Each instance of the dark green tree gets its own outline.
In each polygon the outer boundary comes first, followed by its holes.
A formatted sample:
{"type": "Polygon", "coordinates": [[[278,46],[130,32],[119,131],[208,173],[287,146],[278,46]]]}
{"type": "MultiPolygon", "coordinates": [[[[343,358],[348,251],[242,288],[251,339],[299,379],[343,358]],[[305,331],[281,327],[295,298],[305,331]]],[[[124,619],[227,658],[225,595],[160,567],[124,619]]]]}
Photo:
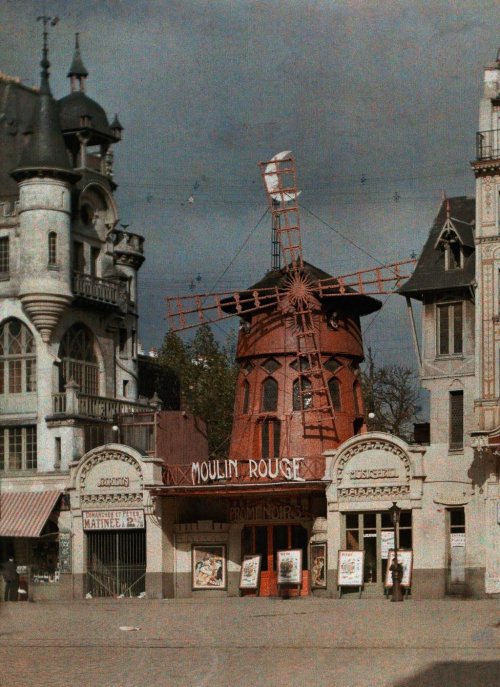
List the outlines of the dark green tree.
{"type": "Polygon", "coordinates": [[[209,451],[212,456],[226,456],[228,450],[232,424],[237,369],[232,352],[234,348],[232,338],[228,338],[225,345],[221,345],[215,338],[212,331],[208,325],[203,325],[197,331],[191,341],[185,342],[176,333],[169,331],[166,335],[159,356],[160,363],[175,371],[179,378],[181,390],[181,407],[204,420],[207,426],[209,451]]]}

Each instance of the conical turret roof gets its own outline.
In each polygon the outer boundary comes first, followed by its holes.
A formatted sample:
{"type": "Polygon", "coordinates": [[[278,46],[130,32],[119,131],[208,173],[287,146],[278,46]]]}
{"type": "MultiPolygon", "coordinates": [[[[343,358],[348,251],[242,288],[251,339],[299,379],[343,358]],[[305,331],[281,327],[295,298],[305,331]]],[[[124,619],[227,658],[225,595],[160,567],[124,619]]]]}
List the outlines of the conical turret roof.
{"type": "Polygon", "coordinates": [[[42,68],[40,89],[34,111],[32,122],[32,133],[22,152],[18,166],[11,174],[17,181],[21,178],[34,175],[44,171],[53,176],[55,175],[78,178],[78,174],[74,172],[70,164],[68,154],[61,130],[58,106],[51,93],[49,82],[49,68],[50,64],[47,57],[47,49],[45,45],[43,57],[40,63],[42,68]]]}

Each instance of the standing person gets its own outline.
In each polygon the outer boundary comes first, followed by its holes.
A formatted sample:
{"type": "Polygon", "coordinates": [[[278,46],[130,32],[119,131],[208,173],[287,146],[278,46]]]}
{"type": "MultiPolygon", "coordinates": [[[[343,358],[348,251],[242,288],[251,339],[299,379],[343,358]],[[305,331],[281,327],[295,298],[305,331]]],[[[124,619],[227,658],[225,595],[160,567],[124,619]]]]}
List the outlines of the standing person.
{"type": "Polygon", "coordinates": [[[18,579],[16,565],[12,555],[4,565],[3,576],[5,583],[4,601],[15,601],[17,598],[18,579]]]}

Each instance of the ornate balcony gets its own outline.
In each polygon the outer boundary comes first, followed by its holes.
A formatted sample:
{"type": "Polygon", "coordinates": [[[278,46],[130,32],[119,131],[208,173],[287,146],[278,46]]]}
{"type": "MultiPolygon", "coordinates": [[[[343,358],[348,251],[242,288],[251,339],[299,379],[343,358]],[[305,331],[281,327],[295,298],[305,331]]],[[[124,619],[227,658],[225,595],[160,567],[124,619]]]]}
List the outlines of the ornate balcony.
{"type": "Polygon", "coordinates": [[[127,307],[128,297],[126,286],[115,282],[79,272],[74,272],[73,281],[73,290],[77,299],[83,299],[87,301],[91,301],[93,305],[100,305],[106,307],[115,307],[125,312],[127,307]]]}
{"type": "Polygon", "coordinates": [[[73,386],[67,385],[65,392],[53,394],[53,415],[50,420],[57,419],[53,416],[78,416],[96,420],[114,421],[118,415],[151,411],[152,407],[147,404],[104,397],[85,394],[81,393],[73,386]]]}
{"type": "Polygon", "coordinates": [[[498,128],[497,130],[493,130],[477,132],[476,137],[476,157],[477,161],[486,160],[500,159],[500,131],[498,128]]]}

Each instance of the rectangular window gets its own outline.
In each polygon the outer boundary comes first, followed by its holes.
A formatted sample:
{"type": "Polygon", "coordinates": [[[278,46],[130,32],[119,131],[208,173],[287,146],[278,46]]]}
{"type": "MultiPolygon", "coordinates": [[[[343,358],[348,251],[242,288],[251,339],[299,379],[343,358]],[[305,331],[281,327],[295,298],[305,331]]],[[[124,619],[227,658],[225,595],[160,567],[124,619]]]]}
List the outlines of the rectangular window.
{"type": "Polygon", "coordinates": [[[463,404],[463,391],[450,391],[450,438],[449,445],[451,450],[458,450],[463,448],[464,419],[463,404]]]}
{"type": "Polygon", "coordinates": [[[54,465],[56,468],[60,468],[61,464],[62,454],[62,449],[61,438],[56,436],[55,441],[55,446],[54,465]]]}
{"type": "Polygon", "coordinates": [[[128,333],[126,328],[119,328],[119,353],[121,357],[127,357],[127,345],[128,333]]]}
{"type": "Polygon", "coordinates": [[[74,270],[77,272],[83,273],[85,269],[85,264],[84,247],[83,243],[78,241],[74,241],[73,246],[73,260],[74,270]]]}
{"type": "Polygon", "coordinates": [[[96,247],[91,247],[91,255],[90,270],[91,276],[97,277],[98,267],[98,261],[100,253],[100,248],[96,247]]]}
{"type": "Polygon", "coordinates": [[[0,470],[5,471],[36,470],[37,465],[37,441],[36,426],[22,426],[20,427],[6,427],[0,428],[0,470]]]}
{"type": "Polygon", "coordinates": [[[456,303],[437,305],[437,327],[438,349],[438,355],[442,355],[459,354],[463,352],[463,303],[456,303]]]}
{"type": "Polygon", "coordinates": [[[10,428],[9,433],[9,470],[22,470],[23,443],[22,428],[18,428],[10,428]]]}
{"type": "Polygon", "coordinates": [[[10,269],[10,258],[9,241],[9,237],[0,237],[0,276],[8,276],[10,269]]]}
{"type": "Polygon", "coordinates": [[[22,360],[12,360],[8,362],[9,368],[9,393],[22,393],[22,360]]]}

